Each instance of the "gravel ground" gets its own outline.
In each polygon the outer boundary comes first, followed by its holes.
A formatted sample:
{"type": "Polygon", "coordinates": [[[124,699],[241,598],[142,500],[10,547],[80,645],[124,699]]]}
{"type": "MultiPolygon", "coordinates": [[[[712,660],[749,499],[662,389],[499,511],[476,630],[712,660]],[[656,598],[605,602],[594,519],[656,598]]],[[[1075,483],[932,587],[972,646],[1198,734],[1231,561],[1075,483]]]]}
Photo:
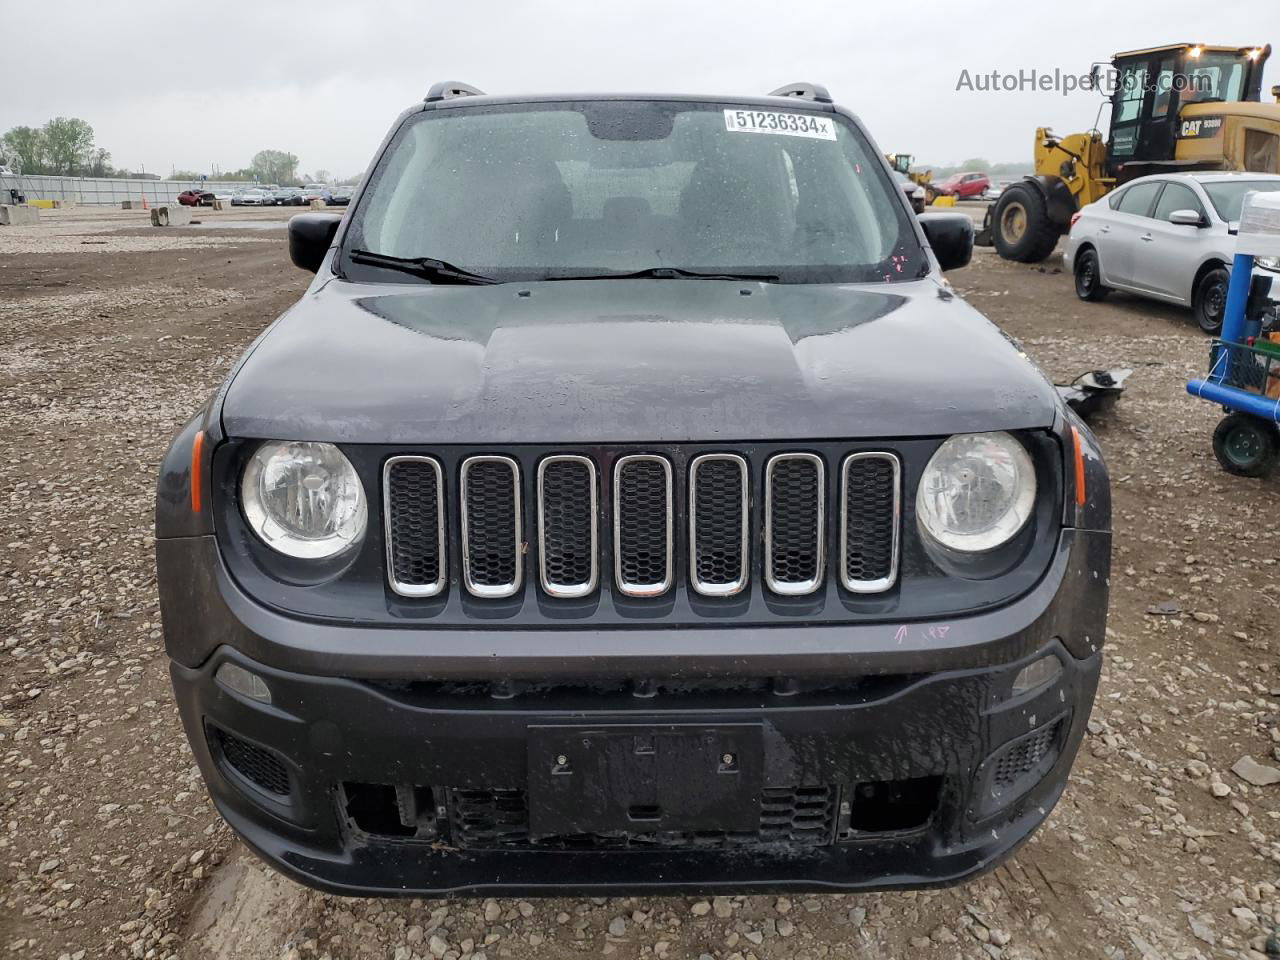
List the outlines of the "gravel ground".
{"type": "Polygon", "coordinates": [[[422,901],[342,900],[305,890],[258,865],[210,807],[180,728],[165,670],[153,573],[151,514],[156,465],[172,431],[201,403],[243,347],[303,291],[279,233],[244,211],[204,214],[201,227],[143,231],[141,214],[74,210],[30,228],[0,228],[0,956],[54,958],[945,958],[945,960],[1261,958],[1266,935],[1280,921],[1280,785],[1254,787],[1231,769],[1245,756],[1275,765],[1280,750],[1280,686],[1273,636],[1280,600],[1275,482],[1231,478],[1209,450],[1217,413],[1182,390],[1203,369],[1207,343],[1184,312],[1116,295],[1104,304],[1079,304],[1056,258],[1042,268],[1014,266],[981,251],[955,285],[1058,380],[1094,367],[1133,366],[1131,388],[1098,430],[1115,481],[1115,548],[1108,659],[1092,724],[1063,801],[1042,831],[1005,866],[963,887],[911,895],[422,901]]]}

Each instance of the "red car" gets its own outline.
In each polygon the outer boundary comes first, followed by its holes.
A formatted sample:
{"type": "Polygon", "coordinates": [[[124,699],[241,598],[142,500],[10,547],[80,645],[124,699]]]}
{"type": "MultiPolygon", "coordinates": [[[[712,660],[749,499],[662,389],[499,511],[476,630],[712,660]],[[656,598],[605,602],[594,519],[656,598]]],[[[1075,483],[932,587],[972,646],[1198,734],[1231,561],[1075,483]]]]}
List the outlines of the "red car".
{"type": "Polygon", "coordinates": [[[189,190],[191,189],[180,192],[177,198],[179,204],[189,206],[213,206],[215,196],[212,192],[200,190],[189,190]]]}
{"type": "Polygon", "coordinates": [[[954,196],[960,199],[982,197],[990,187],[991,183],[989,178],[985,173],[977,172],[964,172],[955,174],[931,185],[937,193],[954,196]]]}

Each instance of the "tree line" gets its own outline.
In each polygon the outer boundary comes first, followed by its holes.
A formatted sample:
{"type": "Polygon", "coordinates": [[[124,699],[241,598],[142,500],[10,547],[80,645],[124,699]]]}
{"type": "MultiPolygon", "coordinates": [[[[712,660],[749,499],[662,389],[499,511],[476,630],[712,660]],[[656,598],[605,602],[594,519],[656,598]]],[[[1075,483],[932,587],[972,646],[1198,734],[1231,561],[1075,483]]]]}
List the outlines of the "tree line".
{"type": "MultiPolygon", "coordinates": [[[[17,173],[28,175],[123,177],[139,176],[137,172],[112,166],[110,152],[96,145],[93,127],[81,118],[55,117],[39,127],[15,126],[0,136],[0,166],[8,166],[17,173]]],[[[256,152],[248,166],[234,171],[207,174],[210,179],[248,181],[286,185],[312,181],[312,176],[298,173],[299,157],[285,151],[266,149],[256,152]]],[[[188,170],[174,170],[168,180],[198,180],[204,174],[188,170]]],[[[324,182],[329,179],[328,171],[318,170],[313,180],[324,182]]]]}

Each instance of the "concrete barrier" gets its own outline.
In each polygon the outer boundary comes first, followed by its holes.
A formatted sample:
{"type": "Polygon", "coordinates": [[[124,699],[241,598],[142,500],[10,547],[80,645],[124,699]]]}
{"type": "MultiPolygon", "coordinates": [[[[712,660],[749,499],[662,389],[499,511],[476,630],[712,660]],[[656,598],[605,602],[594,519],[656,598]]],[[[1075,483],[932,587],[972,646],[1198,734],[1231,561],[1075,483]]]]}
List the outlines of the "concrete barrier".
{"type": "Polygon", "coordinates": [[[121,202],[121,210],[134,210],[145,209],[144,205],[145,201],[141,200],[126,200],[121,202]]]}
{"type": "Polygon", "coordinates": [[[0,205],[0,225],[25,225],[37,223],[40,217],[38,208],[24,205],[6,205],[0,205]]]}
{"type": "Polygon", "coordinates": [[[179,205],[161,205],[151,209],[151,220],[152,226],[159,227],[189,225],[192,220],[191,207],[179,205]]]}
{"type": "Polygon", "coordinates": [[[312,199],[309,203],[310,209],[317,210],[322,210],[326,208],[326,202],[322,199],[312,199]]]}

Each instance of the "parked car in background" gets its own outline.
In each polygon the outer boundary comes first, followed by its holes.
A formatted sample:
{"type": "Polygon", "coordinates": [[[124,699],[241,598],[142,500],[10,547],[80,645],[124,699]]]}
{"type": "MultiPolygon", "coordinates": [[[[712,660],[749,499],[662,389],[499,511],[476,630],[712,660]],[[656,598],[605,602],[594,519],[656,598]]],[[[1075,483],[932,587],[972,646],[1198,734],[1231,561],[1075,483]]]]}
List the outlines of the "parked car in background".
{"type": "Polygon", "coordinates": [[[322,200],[327,204],[332,193],[327,186],[323,184],[306,184],[302,189],[301,197],[304,204],[310,203],[313,200],[322,200]]]}
{"type": "Polygon", "coordinates": [[[924,212],[927,199],[927,193],[924,187],[913,181],[906,175],[895,170],[892,174],[895,180],[901,187],[908,199],[914,212],[918,214],[924,212]]]}
{"type": "Polygon", "coordinates": [[[263,206],[273,204],[272,194],[264,189],[259,189],[255,188],[237,194],[232,198],[231,203],[234,206],[253,205],[263,206]]]}
{"type": "Polygon", "coordinates": [[[954,174],[940,181],[930,184],[938,194],[953,196],[958,199],[979,198],[985,195],[990,186],[990,181],[986,173],[976,172],[964,172],[954,174]]]}
{"type": "Polygon", "coordinates": [[[991,184],[983,196],[984,199],[991,200],[996,200],[1002,195],[1005,189],[1011,185],[1012,181],[1008,180],[999,180],[991,184]]]}
{"type": "Polygon", "coordinates": [[[294,206],[303,204],[302,193],[301,188],[293,187],[285,187],[274,191],[272,195],[272,203],[275,205],[294,206]]]}
{"type": "Polygon", "coordinates": [[[336,186],[326,201],[327,204],[333,206],[345,206],[349,204],[355,189],[354,186],[347,185],[336,186]]]}
{"type": "MultiPolygon", "coordinates": [[[[1239,172],[1206,172],[1154,175],[1137,179],[1078,211],[1072,222],[1064,256],[1064,265],[1073,272],[1077,296],[1086,301],[1099,301],[1114,289],[1190,307],[1201,330],[1216,335],[1221,329],[1236,238],[1230,233],[1249,191],[1280,191],[1280,175],[1239,172]]],[[[1280,294],[1280,257],[1256,259],[1255,275],[1271,278],[1273,295],[1280,294]]]]}
{"type": "Polygon", "coordinates": [[[214,191],[215,198],[221,202],[228,203],[233,199],[237,192],[229,188],[221,188],[214,191]]]}
{"type": "Polygon", "coordinates": [[[177,200],[180,205],[191,206],[212,206],[215,199],[215,194],[210,191],[189,189],[181,192],[177,195],[177,200]]]}

